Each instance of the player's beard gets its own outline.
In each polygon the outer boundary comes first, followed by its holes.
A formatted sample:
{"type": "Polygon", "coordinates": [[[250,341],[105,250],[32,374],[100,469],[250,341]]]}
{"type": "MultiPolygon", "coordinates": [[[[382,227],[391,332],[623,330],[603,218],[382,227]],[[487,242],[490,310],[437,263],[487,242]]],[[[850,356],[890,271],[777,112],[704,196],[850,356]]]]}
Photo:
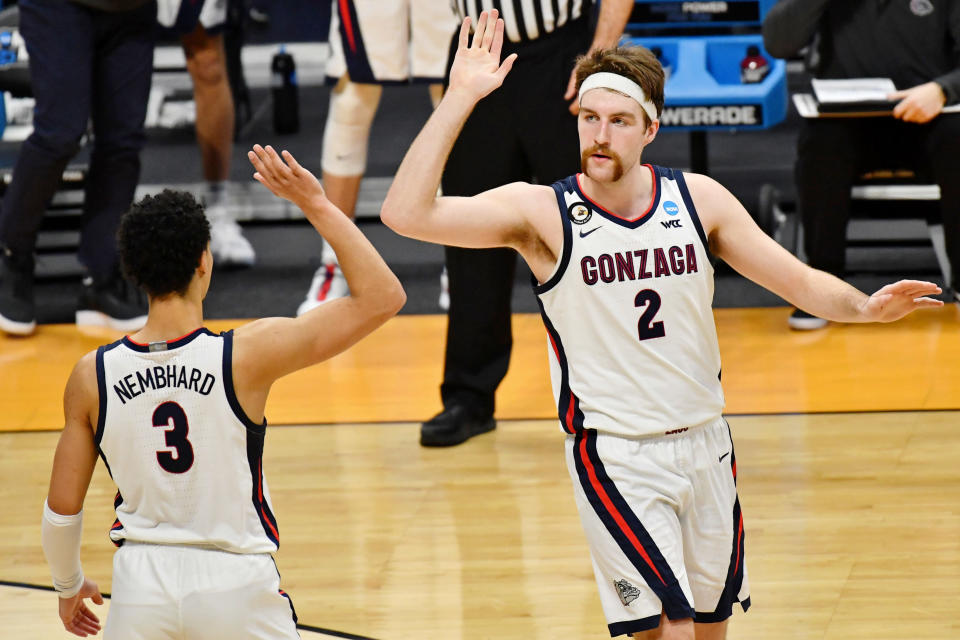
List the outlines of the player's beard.
{"type": "Polygon", "coordinates": [[[591,156],[598,153],[609,157],[613,165],[613,171],[612,182],[616,182],[623,177],[623,164],[619,155],[614,152],[604,145],[594,145],[581,153],[581,171],[589,176],[588,169],[588,161],[591,156]]]}

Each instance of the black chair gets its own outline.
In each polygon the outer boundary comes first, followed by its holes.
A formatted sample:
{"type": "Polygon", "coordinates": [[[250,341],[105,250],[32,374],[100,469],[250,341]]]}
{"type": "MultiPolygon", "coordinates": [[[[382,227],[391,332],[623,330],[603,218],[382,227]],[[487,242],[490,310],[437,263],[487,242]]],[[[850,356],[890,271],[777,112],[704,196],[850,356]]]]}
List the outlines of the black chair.
{"type": "MultiPolygon", "coordinates": [[[[862,174],[851,190],[851,202],[850,221],[877,220],[888,222],[890,227],[903,220],[923,220],[926,224],[927,236],[902,236],[886,234],[882,237],[860,238],[847,236],[847,247],[868,248],[913,247],[932,247],[945,284],[950,287],[950,264],[946,252],[943,226],[939,207],[940,189],[923,172],[907,168],[875,170],[862,174]]],[[[764,230],[783,244],[802,260],[806,259],[803,247],[803,231],[799,212],[782,201],[780,192],[771,185],[763,185],[760,193],[757,218],[764,230]]]]}

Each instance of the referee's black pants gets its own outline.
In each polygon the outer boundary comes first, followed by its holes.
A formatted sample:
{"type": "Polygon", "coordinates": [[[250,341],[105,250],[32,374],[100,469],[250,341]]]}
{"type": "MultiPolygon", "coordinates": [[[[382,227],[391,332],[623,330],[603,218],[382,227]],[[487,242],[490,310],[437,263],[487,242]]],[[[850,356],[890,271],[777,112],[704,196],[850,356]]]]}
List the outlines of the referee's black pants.
{"type": "MultiPolygon", "coordinates": [[[[519,56],[503,85],[479,103],[467,121],[450,154],[442,178],[443,195],[470,196],[517,180],[548,185],[579,170],[579,146],[576,121],[563,97],[576,56],[584,52],[590,44],[587,20],[579,20],[528,44],[504,43],[503,59],[515,51],[519,56]]],[[[495,406],[495,391],[508,369],[512,344],[511,301],[517,254],[511,249],[467,249],[446,247],[446,260],[450,291],[444,375],[440,393],[445,407],[459,404],[478,417],[492,416],[495,406]]],[[[458,41],[455,33],[450,56],[451,63],[458,41]]]]}
{"type": "Polygon", "coordinates": [[[33,133],[23,142],[0,211],[0,243],[18,254],[32,255],[45,208],[58,187],[66,164],[79,151],[79,143],[92,117],[94,142],[90,156],[78,258],[96,280],[110,279],[118,263],[115,236],[119,218],[131,205],[140,172],[140,152],[145,143],[144,124],[152,76],[156,6],[153,1],[133,10],[118,12],[101,11],[63,0],[20,0],[20,29],[29,51],[32,89],[36,100],[33,133]]]}
{"type": "Polygon", "coordinates": [[[953,287],[960,287],[960,114],[942,114],[929,123],[917,125],[886,117],[817,119],[805,120],[798,142],[798,153],[795,173],[799,204],[804,230],[804,248],[810,265],[843,278],[845,266],[846,230],[850,214],[851,186],[862,173],[877,169],[917,169],[941,187],[940,204],[947,252],[951,265],[953,287]]]}

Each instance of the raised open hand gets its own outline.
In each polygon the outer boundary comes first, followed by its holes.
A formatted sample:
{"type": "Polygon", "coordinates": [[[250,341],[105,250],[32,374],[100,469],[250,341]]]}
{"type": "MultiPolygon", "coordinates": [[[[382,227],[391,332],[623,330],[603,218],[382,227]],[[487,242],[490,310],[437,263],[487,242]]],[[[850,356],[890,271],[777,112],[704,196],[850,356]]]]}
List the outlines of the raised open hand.
{"type": "Polygon", "coordinates": [[[884,322],[891,322],[897,320],[918,309],[943,306],[943,302],[925,296],[933,295],[941,293],[941,288],[932,283],[912,280],[902,280],[883,287],[867,299],[864,303],[861,310],[869,321],[884,322]]]}
{"type": "Polygon", "coordinates": [[[254,178],[269,189],[274,195],[288,200],[306,212],[320,207],[328,201],[320,182],[311,172],[299,165],[293,156],[286,150],[282,151],[282,157],[269,145],[265,148],[257,144],[247,154],[256,171],[254,178]]]}
{"type": "Polygon", "coordinates": [[[497,10],[481,11],[471,44],[469,41],[470,17],[466,17],[461,25],[458,47],[450,73],[448,92],[465,94],[478,101],[499,87],[512,67],[518,55],[512,54],[501,63],[500,58],[504,33],[504,20],[499,19],[497,10]]]}

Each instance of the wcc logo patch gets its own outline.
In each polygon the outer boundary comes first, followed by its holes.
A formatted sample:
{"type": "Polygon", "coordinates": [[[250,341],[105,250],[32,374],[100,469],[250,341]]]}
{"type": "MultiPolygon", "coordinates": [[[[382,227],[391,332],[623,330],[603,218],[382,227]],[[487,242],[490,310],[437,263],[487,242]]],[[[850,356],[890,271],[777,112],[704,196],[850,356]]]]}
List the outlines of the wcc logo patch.
{"type": "Polygon", "coordinates": [[[622,580],[614,580],[614,585],[617,590],[620,599],[625,606],[627,606],[639,597],[640,591],[635,587],[625,580],[621,579],[622,580]]]}
{"type": "Polygon", "coordinates": [[[581,225],[585,224],[592,218],[592,210],[582,202],[575,202],[568,207],[568,215],[570,219],[574,224],[581,225]]]}
{"type": "MultiPolygon", "coordinates": [[[[663,211],[670,216],[677,216],[680,211],[679,206],[675,202],[668,200],[662,204],[663,211]]],[[[682,228],[682,225],[679,219],[673,219],[661,220],[661,225],[665,228],[682,228]]]]}

